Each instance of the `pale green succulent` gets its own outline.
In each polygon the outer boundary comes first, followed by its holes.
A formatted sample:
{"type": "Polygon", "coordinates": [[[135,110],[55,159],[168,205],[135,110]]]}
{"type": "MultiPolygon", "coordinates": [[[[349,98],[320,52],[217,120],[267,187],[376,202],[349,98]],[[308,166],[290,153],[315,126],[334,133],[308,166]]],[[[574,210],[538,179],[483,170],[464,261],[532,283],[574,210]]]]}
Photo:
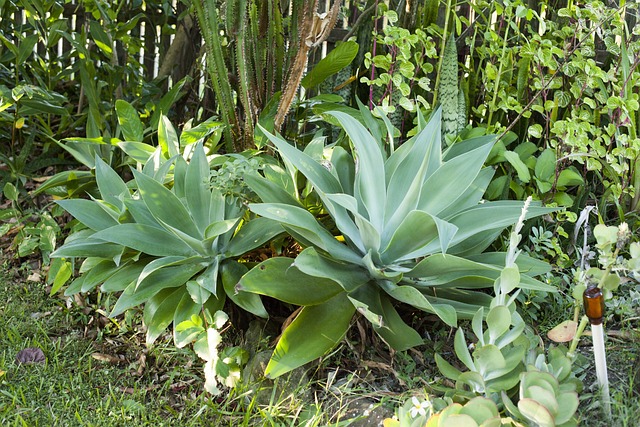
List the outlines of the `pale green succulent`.
{"type": "MultiPolygon", "coordinates": [[[[442,153],[440,112],[434,112],[429,123],[420,120],[418,133],[396,149],[382,137],[378,123],[364,107],[356,118],[344,112],[328,112],[328,118],[341,124],[353,147],[354,156],[338,145],[330,149],[324,161],[320,162],[275,135],[267,135],[284,160],[299,170],[313,186],[341,236],[335,236],[310,213],[272,176],[246,176],[248,183],[264,202],[248,206],[257,215],[277,221],[305,248],[295,259],[281,257],[266,260],[242,278],[237,289],[269,296],[304,308],[282,335],[266,372],[271,376],[276,376],[323,355],[340,341],[357,311],[371,322],[375,331],[394,349],[406,349],[423,343],[422,336],[404,322],[396,308],[397,301],[437,315],[449,325],[456,326],[458,318],[472,318],[480,306],[488,306],[492,297],[476,289],[490,287],[501,274],[505,253],[482,253],[504,229],[518,221],[523,203],[514,201],[484,202],[482,196],[492,177],[493,169],[482,166],[495,141],[495,135],[458,142],[442,153]]],[[[531,277],[549,270],[547,265],[522,256],[518,261],[522,274],[520,287],[548,291],[554,289],[531,277]]],[[[552,212],[538,205],[530,206],[527,218],[552,212]]]]}

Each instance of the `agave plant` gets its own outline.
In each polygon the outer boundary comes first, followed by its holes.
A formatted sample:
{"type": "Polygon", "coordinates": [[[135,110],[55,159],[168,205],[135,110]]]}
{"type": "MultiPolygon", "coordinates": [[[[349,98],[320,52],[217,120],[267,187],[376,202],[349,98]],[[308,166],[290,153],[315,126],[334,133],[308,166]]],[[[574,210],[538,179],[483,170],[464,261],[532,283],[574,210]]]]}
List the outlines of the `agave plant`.
{"type": "Polygon", "coordinates": [[[240,307],[256,315],[266,317],[266,312],[258,295],[235,291],[234,286],[248,268],[235,260],[284,231],[277,222],[266,218],[249,219],[250,215],[237,199],[228,199],[209,183],[210,167],[202,143],[184,151],[192,153],[189,163],[181,154],[163,162],[160,151],[147,162],[141,172],[132,168],[134,179],[126,184],[100,157],[95,157],[95,176],[101,198],[89,200],[81,199],[60,200],[56,202],[87,227],[70,235],[65,244],[53,253],[52,258],[86,258],[80,268],[81,275],[66,290],[66,295],[90,291],[99,285],[102,292],[121,292],[110,315],[115,316],[135,306],[144,305],[144,320],[147,327],[147,342],[152,344],[173,321],[175,342],[180,348],[194,340],[191,331],[175,327],[208,309],[211,314],[221,309],[227,297],[240,307]],[[165,185],[168,176],[173,177],[169,186],[165,185]]]}
{"type": "MultiPolygon", "coordinates": [[[[480,306],[488,306],[492,297],[476,289],[492,286],[504,267],[505,253],[482,253],[504,229],[517,221],[523,204],[515,201],[482,202],[482,196],[493,175],[493,169],[482,167],[495,141],[495,136],[485,136],[457,143],[441,153],[441,119],[439,111],[434,112],[428,124],[421,117],[420,132],[396,149],[382,138],[378,121],[363,107],[358,117],[340,111],[328,112],[328,119],[341,125],[352,144],[355,157],[339,146],[333,146],[328,157],[322,163],[293,147],[279,136],[267,135],[285,161],[299,170],[313,186],[338,231],[336,236],[306,210],[270,176],[246,176],[247,181],[264,203],[250,204],[249,208],[258,215],[278,221],[305,249],[294,259],[281,257],[266,260],[243,277],[236,289],[270,296],[303,308],[281,337],[266,370],[266,375],[274,377],[323,355],[340,342],[357,310],[371,322],[375,331],[394,349],[406,349],[423,343],[421,335],[405,323],[396,309],[398,302],[438,315],[447,324],[455,326],[459,318],[472,318],[480,306]]],[[[521,256],[518,261],[523,276],[520,287],[546,291],[554,290],[532,277],[547,270],[548,266],[521,256]]],[[[538,205],[530,207],[527,218],[553,211],[538,205]]]]}

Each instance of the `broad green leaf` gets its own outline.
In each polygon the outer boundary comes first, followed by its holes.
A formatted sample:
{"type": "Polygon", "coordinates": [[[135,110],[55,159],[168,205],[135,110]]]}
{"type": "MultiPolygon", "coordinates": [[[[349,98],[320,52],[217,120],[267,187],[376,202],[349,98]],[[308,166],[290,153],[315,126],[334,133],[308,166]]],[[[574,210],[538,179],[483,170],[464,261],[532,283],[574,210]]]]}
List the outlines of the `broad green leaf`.
{"type": "MultiPolygon", "coordinates": [[[[457,214],[446,220],[460,229],[455,236],[451,244],[453,246],[465,240],[478,235],[481,232],[491,230],[501,230],[516,223],[522,212],[523,202],[503,201],[494,201],[480,204],[457,214]]],[[[558,208],[545,208],[537,204],[532,203],[527,212],[525,219],[528,219],[553,212],[558,208]]]]}
{"type": "Polygon", "coordinates": [[[307,306],[321,304],[338,294],[344,292],[339,284],[329,279],[311,276],[302,272],[295,267],[293,258],[277,257],[264,261],[244,275],[237,285],[236,290],[250,292],[275,298],[281,301],[302,306],[307,306]]]}
{"type": "Polygon", "coordinates": [[[220,264],[221,256],[219,255],[210,260],[208,264],[202,273],[196,278],[196,282],[202,287],[210,292],[215,296],[218,297],[218,283],[220,264]]]}
{"type": "Polygon", "coordinates": [[[101,207],[99,206],[99,202],[82,199],[68,199],[66,200],[59,200],[55,202],[63,208],[82,223],[93,230],[98,231],[117,225],[119,223],[101,207]]]}
{"type": "Polygon", "coordinates": [[[96,45],[100,48],[107,57],[111,58],[113,51],[112,41],[108,34],[104,30],[99,22],[91,19],[89,27],[91,36],[96,45]]]}
{"type": "Polygon", "coordinates": [[[275,378],[322,356],[335,347],[342,339],[350,325],[355,309],[345,294],[340,294],[319,305],[304,307],[295,319],[284,331],[265,370],[265,375],[269,378],[275,378]]]}
{"type": "Polygon", "coordinates": [[[556,165],[556,155],[553,149],[548,148],[543,151],[537,159],[534,171],[536,177],[542,181],[552,181],[555,173],[556,165]]]}
{"type": "MultiPolygon", "coordinates": [[[[531,276],[533,277],[546,274],[551,271],[551,267],[547,262],[533,258],[525,254],[520,253],[515,261],[521,274],[531,276]]],[[[499,266],[504,266],[505,263],[506,253],[502,252],[486,252],[478,255],[468,257],[467,259],[481,263],[499,266]]]]}
{"type": "Polygon", "coordinates": [[[39,36],[38,34],[32,34],[23,38],[20,42],[19,48],[16,57],[16,64],[23,64],[28,59],[30,55],[34,53],[34,49],[37,42],[38,42],[39,36]]]}
{"type": "Polygon", "coordinates": [[[298,269],[302,272],[311,276],[329,279],[339,284],[346,292],[352,292],[365,283],[369,281],[369,276],[365,270],[351,264],[343,263],[321,255],[312,247],[308,247],[298,255],[293,264],[298,269]]]}
{"type": "Polygon", "coordinates": [[[18,192],[14,184],[10,182],[6,182],[3,189],[3,193],[6,199],[15,202],[18,200],[18,192]]]}
{"type": "Polygon", "coordinates": [[[119,175],[101,159],[96,155],[95,162],[95,170],[96,180],[102,199],[106,202],[116,207],[121,211],[124,209],[123,199],[127,199],[131,198],[130,192],[127,186],[119,175]]]}
{"type": "Polygon", "coordinates": [[[406,276],[419,278],[430,284],[435,285],[446,283],[456,278],[462,277],[479,275],[486,276],[494,280],[498,277],[502,269],[496,266],[478,263],[470,260],[452,255],[438,254],[434,254],[421,261],[410,271],[406,273],[406,276]]]}
{"type": "Polygon", "coordinates": [[[424,181],[433,174],[441,165],[440,152],[434,153],[436,149],[440,150],[440,135],[427,133],[440,128],[431,121],[427,127],[417,136],[401,146],[399,150],[393,154],[385,166],[396,171],[389,177],[388,196],[387,205],[385,209],[385,227],[382,239],[386,242],[409,213],[418,208],[421,195],[425,189],[424,181]],[[393,163],[399,153],[404,153],[406,147],[406,155],[402,157],[402,162],[397,165],[393,163]]]}
{"type": "Polygon", "coordinates": [[[166,116],[162,115],[158,123],[158,143],[161,148],[162,146],[162,151],[166,158],[170,158],[176,155],[179,155],[179,142],[177,134],[174,127],[166,116]]]}
{"type": "MultiPolygon", "coordinates": [[[[191,77],[187,76],[176,83],[170,89],[160,100],[155,106],[155,109],[150,121],[150,127],[153,129],[159,129],[161,117],[165,117],[163,115],[168,113],[170,109],[177,100],[181,98],[183,94],[182,90],[187,82],[191,81],[191,77]]],[[[177,140],[175,143],[178,144],[177,140]]]]}
{"type": "Polygon", "coordinates": [[[180,136],[180,145],[183,147],[194,144],[200,143],[204,143],[208,136],[213,132],[220,129],[224,125],[220,122],[215,121],[211,118],[187,130],[183,130],[180,136]]]}
{"type": "Polygon", "coordinates": [[[254,172],[251,172],[244,176],[244,180],[263,202],[270,203],[279,203],[288,204],[296,206],[300,206],[299,202],[288,192],[282,187],[254,172]]]}
{"type": "Polygon", "coordinates": [[[102,283],[118,271],[118,266],[111,260],[100,260],[97,264],[93,265],[90,270],[84,272],[84,279],[83,284],[80,290],[82,292],[89,292],[98,285],[102,283]]]}
{"type": "Polygon", "coordinates": [[[119,98],[115,103],[115,107],[118,119],[118,122],[123,135],[123,139],[127,141],[138,142],[142,142],[144,138],[144,128],[137,111],[130,103],[119,98]]]}
{"type": "Polygon", "coordinates": [[[183,256],[165,256],[163,257],[154,259],[146,264],[137,278],[137,283],[138,285],[150,275],[159,270],[168,267],[189,264],[193,265],[200,264],[202,270],[204,267],[203,259],[199,257],[195,257],[187,258],[183,256]]]}
{"type": "Polygon", "coordinates": [[[143,224],[129,223],[116,225],[93,234],[93,238],[119,244],[150,255],[159,256],[182,256],[186,257],[196,255],[196,252],[181,240],[165,230],[143,224]]]}
{"type": "Polygon", "coordinates": [[[336,194],[328,194],[324,196],[325,204],[330,214],[334,219],[337,228],[342,232],[344,237],[357,247],[362,252],[366,252],[369,248],[378,251],[380,246],[380,235],[370,222],[363,217],[359,210],[357,200],[352,195],[342,193],[336,194]]]}
{"type": "Polygon", "coordinates": [[[531,177],[527,165],[523,162],[518,154],[512,151],[506,150],[503,154],[505,158],[517,172],[519,180],[527,184],[531,179],[531,177]]]}
{"type": "Polygon", "coordinates": [[[173,321],[176,309],[186,293],[185,287],[180,287],[176,289],[170,288],[159,292],[147,301],[144,308],[143,318],[144,322],[147,327],[146,340],[147,345],[153,344],[158,337],[164,332],[169,325],[173,321]]]}
{"type": "Polygon", "coordinates": [[[227,295],[236,305],[249,312],[263,318],[267,318],[268,314],[258,294],[238,290],[237,287],[241,279],[249,270],[246,266],[235,261],[225,261],[221,267],[221,277],[223,286],[227,295]]]}
{"type": "Polygon", "coordinates": [[[334,167],[330,171],[335,175],[344,191],[353,197],[353,183],[355,179],[355,164],[351,155],[343,148],[339,146],[335,146],[332,151],[331,158],[331,163],[334,167]]]}
{"type": "Polygon", "coordinates": [[[330,76],[335,74],[351,63],[357,54],[358,50],[358,44],[354,41],[349,41],[337,44],[335,48],[324,58],[319,61],[305,76],[301,81],[301,85],[308,90],[320,84],[330,76]]]}
{"type": "Polygon", "coordinates": [[[463,211],[479,204],[484,197],[487,190],[493,179],[495,171],[492,167],[486,167],[481,169],[476,178],[462,194],[446,208],[437,215],[441,218],[445,218],[450,217],[456,213],[463,211]]]}
{"type": "Polygon", "coordinates": [[[197,239],[203,238],[193,221],[187,209],[177,197],[169,190],[160,183],[145,175],[134,170],[134,175],[142,199],[153,216],[161,223],[165,223],[172,227],[197,239]]]}
{"type": "Polygon", "coordinates": [[[189,264],[165,268],[156,271],[150,275],[137,286],[135,282],[131,283],[122,293],[116,303],[110,315],[112,318],[131,308],[146,302],[150,298],[163,289],[179,287],[184,285],[193,275],[199,271],[202,267],[198,265],[189,264]]]}
{"type": "Polygon", "coordinates": [[[564,189],[568,187],[583,185],[584,183],[583,177],[580,175],[574,167],[569,167],[571,168],[563,169],[560,173],[556,185],[560,189],[564,189]]]}
{"type": "Polygon", "coordinates": [[[326,169],[311,157],[292,146],[286,141],[280,137],[272,134],[262,128],[269,139],[276,147],[283,157],[293,164],[313,185],[319,193],[340,193],[344,192],[338,180],[326,169]]]}

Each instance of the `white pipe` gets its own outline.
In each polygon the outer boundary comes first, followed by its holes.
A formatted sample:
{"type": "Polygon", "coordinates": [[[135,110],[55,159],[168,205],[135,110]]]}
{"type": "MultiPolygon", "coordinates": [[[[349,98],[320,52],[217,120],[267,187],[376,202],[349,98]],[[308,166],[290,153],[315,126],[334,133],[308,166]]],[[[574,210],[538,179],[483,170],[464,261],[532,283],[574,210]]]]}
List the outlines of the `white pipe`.
{"type": "Polygon", "coordinates": [[[609,388],[607,368],[606,357],[604,342],[604,332],[602,323],[597,325],[591,325],[596,369],[596,374],[602,397],[602,401],[604,409],[607,415],[611,417],[611,408],[609,388]]]}

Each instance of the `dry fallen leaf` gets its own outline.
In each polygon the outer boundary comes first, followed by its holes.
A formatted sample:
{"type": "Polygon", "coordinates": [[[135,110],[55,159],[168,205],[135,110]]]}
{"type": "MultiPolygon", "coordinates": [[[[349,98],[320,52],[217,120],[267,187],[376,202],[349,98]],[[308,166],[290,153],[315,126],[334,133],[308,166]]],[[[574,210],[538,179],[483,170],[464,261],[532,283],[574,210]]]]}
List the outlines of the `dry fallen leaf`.
{"type": "Polygon", "coordinates": [[[16,358],[17,362],[21,364],[44,363],[46,360],[44,353],[40,348],[36,347],[26,348],[22,350],[17,353],[16,358]]]}
{"type": "Polygon", "coordinates": [[[27,281],[36,282],[41,282],[42,279],[40,274],[36,272],[34,272],[27,277],[27,281]]]}
{"type": "Polygon", "coordinates": [[[95,359],[100,361],[114,364],[118,364],[124,362],[124,360],[118,357],[106,354],[100,353],[93,353],[92,356],[95,359]]]}
{"type": "Polygon", "coordinates": [[[559,324],[547,333],[549,339],[555,342],[567,342],[571,341],[574,337],[576,333],[578,324],[574,321],[568,320],[559,324]]]}

